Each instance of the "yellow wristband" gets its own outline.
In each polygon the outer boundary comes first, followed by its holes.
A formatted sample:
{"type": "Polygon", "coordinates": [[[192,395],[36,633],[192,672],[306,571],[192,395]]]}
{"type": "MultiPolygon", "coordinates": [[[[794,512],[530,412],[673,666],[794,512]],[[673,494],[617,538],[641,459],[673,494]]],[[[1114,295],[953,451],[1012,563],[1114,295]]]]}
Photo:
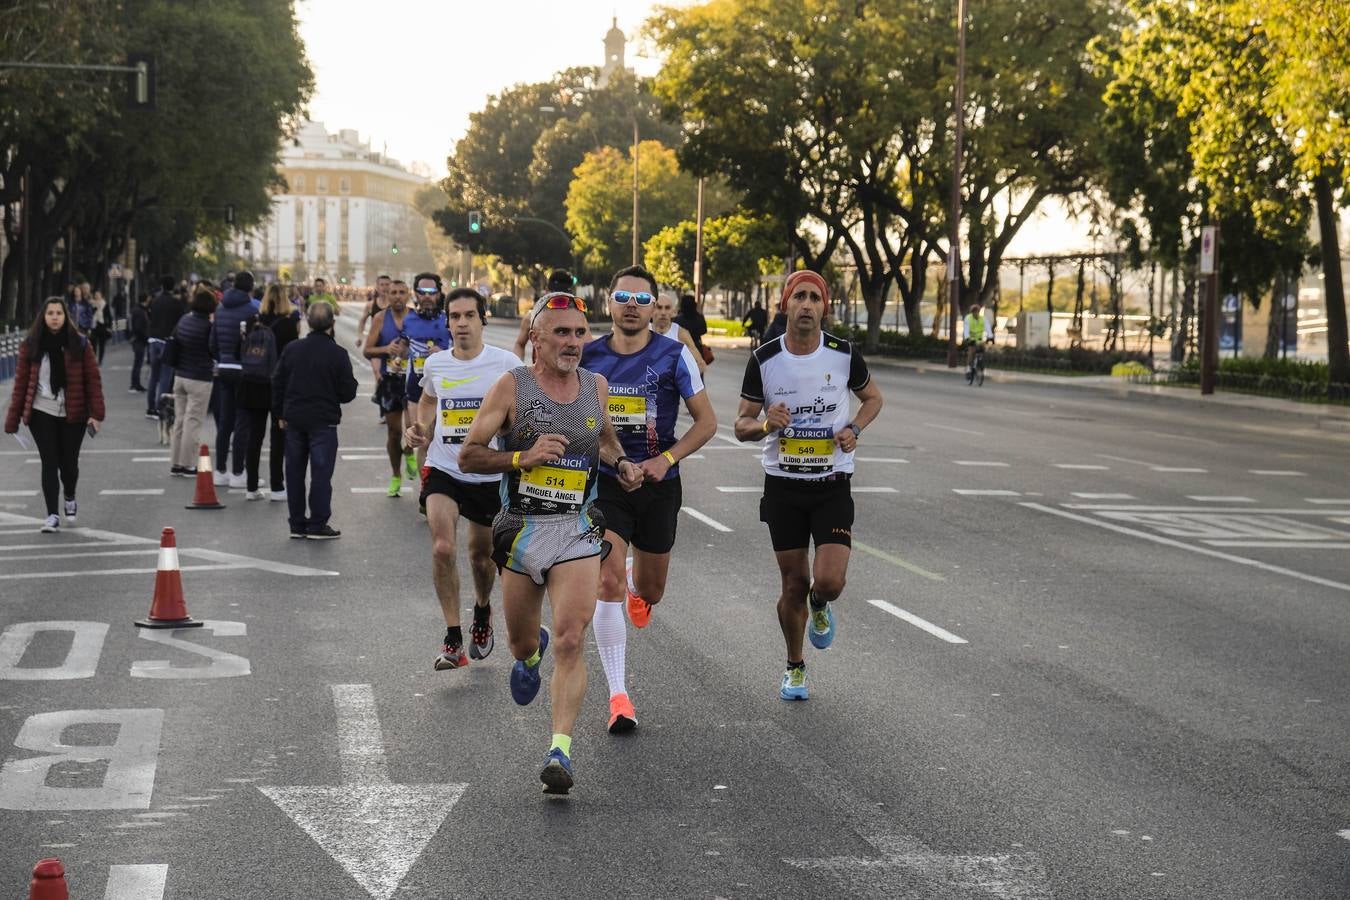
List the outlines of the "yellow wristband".
{"type": "Polygon", "coordinates": [[[769,423],[766,418],[762,424],[763,433],[767,434],[769,431],[769,423]]]}
{"type": "Polygon", "coordinates": [[[520,463],[521,451],[514,451],[511,464],[513,470],[520,470],[520,463]]]}
{"type": "Polygon", "coordinates": [[[661,454],[661,455],[667,459],[671,466],[676,464],[676,460],[672,453],[668,449],[661,454]]]}

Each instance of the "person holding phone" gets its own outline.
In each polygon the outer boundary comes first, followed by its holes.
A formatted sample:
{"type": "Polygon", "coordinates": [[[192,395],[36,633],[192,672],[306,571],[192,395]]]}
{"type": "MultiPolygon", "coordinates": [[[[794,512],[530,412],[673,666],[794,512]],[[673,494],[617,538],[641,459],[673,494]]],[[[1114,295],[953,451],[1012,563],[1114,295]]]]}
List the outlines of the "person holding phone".
{"type": "Polygon", "coordinates": [[[5,433],[17,434],[20,421],[29,426],[41,458],[41,480],[47,515],[41,531],[48,534],[59,531],[58,490],[64,488],[64,515],[67,526],[76,524],[78,507],[76,497],[79,452],[86,433],[93,437],[100,429],[106,413],[98,364],[91,342],[78,331],[63,297],[53,296],[47,299],[20,347],[18,365],[12,395],[5,422],[5,433]]]}

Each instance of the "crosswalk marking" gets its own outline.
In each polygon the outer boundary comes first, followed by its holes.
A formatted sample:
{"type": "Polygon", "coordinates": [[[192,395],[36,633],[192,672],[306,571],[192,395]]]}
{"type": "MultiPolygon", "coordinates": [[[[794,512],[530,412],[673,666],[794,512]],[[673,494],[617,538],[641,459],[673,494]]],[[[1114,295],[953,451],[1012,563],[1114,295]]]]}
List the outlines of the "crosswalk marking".
{"type": "Polygon", "coordinates": [[[1100,471],[1109,471],[1109,466],[1093,464],[1054,464],[1054,467],[1062,469],[1071,470],[1100,471]]]}
{"type": "Polygon", "coordinates": [[[161,488],[154,488],[150,489],[105,489],[100,491],[100,496],[159,496],[164,494],[165,489],[161,488]]]}
{"type": "Polygon", "coordinates": [[[953,489],[953,492],[960,495],[975,496],[1021,496],[1020,492],[1009,490],[1003,490],[993,489],[989,490],[973,489],[953,489]]]}
{"type": "Polygon", "coordinates": [[[1306,477],[1306,473],[1300,471],[1286,470],[1250,469],[1249,473],[1255,475],[1273,477],[1306,477]]]}

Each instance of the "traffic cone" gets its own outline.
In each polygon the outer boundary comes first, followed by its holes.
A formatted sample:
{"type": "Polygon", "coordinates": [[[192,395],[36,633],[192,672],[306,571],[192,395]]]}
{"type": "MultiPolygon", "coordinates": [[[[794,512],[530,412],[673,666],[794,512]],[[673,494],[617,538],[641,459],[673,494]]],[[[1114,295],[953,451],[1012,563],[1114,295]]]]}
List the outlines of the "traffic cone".
{"type": "Polygon", "coordinates": [[[58,858],[47,858],[41,860],[35,865],[30,885],[29,900],[69,900],[68,887],[62,863],[58,858]]]}
{"type": "Polygon", "coordinates": [[[224,505],[219,502],[214,488],[213,471],[208,444],[201,444],[200,449],[194,498],[192,504],[185,508],[190,509],[224,509],[224,505]]]}
{"type": "Polygon", "coordinates": [[[135,626],[155,629],[201,627],[204,623],[192,619],[187,613],[180,574],[175,535],[172,528],[163,528],[153,601],[147,619],[135,621],[135,626]]]}

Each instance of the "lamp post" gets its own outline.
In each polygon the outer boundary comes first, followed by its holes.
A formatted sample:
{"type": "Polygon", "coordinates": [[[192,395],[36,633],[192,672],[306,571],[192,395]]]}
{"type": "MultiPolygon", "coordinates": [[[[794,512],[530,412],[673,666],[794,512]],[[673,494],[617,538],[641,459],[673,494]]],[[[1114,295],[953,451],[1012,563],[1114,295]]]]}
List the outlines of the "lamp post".
{"type": "Polygon", "coordinates": [[[637,265],[639,261],[639,130],[638,126],[636,102],[635,97],[633,111],[633,164],[632,187],[632,265],[637,265]]]}
{"type": "Polygon", "coordinates": [[[948,365],[950,369],[957,366],[959,356],[956,338],[956,330],[960,304],[960,290],[961,268],[960,245],[961,192],[964,116],[963,110],[964,96],[966,34],[965,22],[966,10],[966,0],[957,0],[958,41],[954,101],[954,146],[950,212],[951,217],[947,274],[949,281],[949,322],[948,365]]]}

